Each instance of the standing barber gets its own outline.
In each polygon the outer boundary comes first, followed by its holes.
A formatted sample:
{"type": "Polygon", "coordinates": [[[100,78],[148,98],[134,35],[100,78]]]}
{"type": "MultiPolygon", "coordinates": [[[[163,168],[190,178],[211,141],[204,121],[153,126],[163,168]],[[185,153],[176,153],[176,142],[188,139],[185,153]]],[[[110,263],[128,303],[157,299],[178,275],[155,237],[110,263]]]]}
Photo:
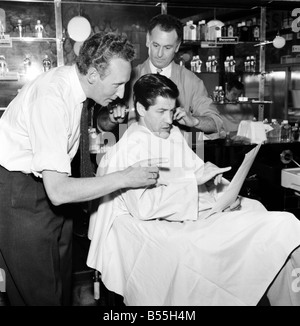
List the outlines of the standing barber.
{"type": "MultiPolygon", "coordinates": [[[[182,40],[183,33],[182,22],[173,16],[165,14],[161,14],[152,18],[149,23],[147,31],[147,39],[146,43],[149,53],[149,58],[144,62],[133,69],[131,79],[131,86],[141,76],[150,73],[159,73],[171,79],[177,86],[179,90],[178,105],[179,103],[177,122],[188,127],[193,127],[207,134],[211,134],[211,137],[218,138],[222,127],[222,120],[218,114],[216,108],[212,105],[212,101],[209,97],[203,81],[192,72],[184,67],[177,64],[173,60],[180,47],[182,40]]],[[[134,112],[130,112],[129,121],[135,118],[134,112]]],[[[133,107],[132,96],[129,94],[130,102],[130,107],[133,107]]]]}
{"type": "Polygon", "coordinates": [[[123,98],[125,83],[129,80],[134,50],[126,38],[111,33],[105,35],[95,34],[84,42],[75,65],[55,68],[39,76],[33,81],[25,85],[8,107],[0,120],[0,267],[5,269],[7,280],[7,293],[11,305],[69,305],[71,295],[71,271],[72,267],[71,256],[72,226],[71,219],[67,218],[68,208],[66,204],[91,200],[122,188],[135,188],[155,184],[158,176],[158,167],[133,167],[101,177],[81,178],[71,178],[71,162],[78,149],[80,136],[80,120],[84,101],[89,98],[104,107],[118,97],[123,98]]]}

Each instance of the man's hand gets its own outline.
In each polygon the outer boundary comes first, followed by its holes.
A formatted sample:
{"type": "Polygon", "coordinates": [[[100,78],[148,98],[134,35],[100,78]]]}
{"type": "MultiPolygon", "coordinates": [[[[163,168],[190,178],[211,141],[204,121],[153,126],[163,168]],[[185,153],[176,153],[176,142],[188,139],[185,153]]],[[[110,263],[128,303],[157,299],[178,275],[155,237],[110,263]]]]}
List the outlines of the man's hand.
{"type": "Polygon", "coordinates": [[[156,184],[159,177],[159,166],[160,164],[168,162],[168,158],[158,158],[154,159],[151,159],[139,161],[121,172],[125,180],[125,188],[138,188],[145,187],[156,184]]]}
{"type": "Polygon", "coordinates": [[[241,198],[239,195],[233,204],[232,204],[227,208],[222,211],[225,212],[226,212],[238,210],[241,208],[241,198]]]}
{"type": "Polygon", "coordinates": [[[196,174],[197,184],[200,185],[204,184],[207,182],[213,179],[214,184],[217,185],[222,182],[223,173],[228,171],[232,168],[230,167],[220,168],[214,164],[210,162],[206,162],[201,168],[196,171],[195,176],[196,174]]]}
{"type": "Polygon", "coordinates": [[[174,115],[174,120],[178,121],[179,124],[184,125],[188,127],[192,127],[196,126],[199,122],[199,121],[197,118],[193,117],[191,112],[190,111],[186,112],[184,108],[178,107],[175,112],[174,115]]]}
{"type": "Polygon", "coordinates": [[[117,123],[119,124],[124,122],[128,110],[126,105],[122,103],[116,103],[118,104],[110,105],[108,106],[109,112],[109,118],[112,123],[117,123]]]}

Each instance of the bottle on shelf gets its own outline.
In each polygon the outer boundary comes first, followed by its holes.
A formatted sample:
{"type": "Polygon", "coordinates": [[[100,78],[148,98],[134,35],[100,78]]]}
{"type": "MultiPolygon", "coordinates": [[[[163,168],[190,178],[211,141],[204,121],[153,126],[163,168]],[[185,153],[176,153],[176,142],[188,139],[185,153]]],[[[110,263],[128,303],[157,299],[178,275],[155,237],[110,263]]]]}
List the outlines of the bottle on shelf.
{"type": "Polygon", "coordinates": [[[202,62],[198,54],[197,56],[196,54],[195,59],[195,72],[197,73],[201,73],[202,62]]]}
{"type": "Polygon", "coordinates": [[[216,59],[215,55],[212,55],[211,58],[211,72],[215,73],[217,72],[218,62],[217,57],[216,59]]]}
{"type": "Polygon", "coordinates": [[[45,72],[51,69],[52,64],[50,59],[47,54],[44,57],[43,61],[42,59],[43,71],[45,72]]]}
{"type": "Polygon", "coordinates": [[[289,120],[283,120],[281,124],[281,142],[290,142],[291,140],[291,126],[288,121],[289,120]]]}
{"type": "Polygon", "coordinates": [[[43,38],[43,32],[44,28],[43,25],[42,25],[40,20],[37,20],[37,24],[35,25],[36,35],[37,38],[43,38]]]}
{"type": "Polygon", "coordinates": [[[229,60],[230,56],[227,56],[224,62],[224,69],[225,73],[228,73],[229,71],[229,60]]]}
{"type": "Polygon", "coordinates": [[[250,56],[247,56],[245,61],[244,62],[244,71],[246,72],[250,72],[250,56]]]}
{"type": "Polygon", "coordinates": [[[17,24],[17,30],[20,38],[24,37],[23,36],[23,31],[22,20],[20,19],[18,19],[17,24]]]}
{"type": "Polygon", "coordinates": [[[206,70],[207,72],[211,72],[211,65],[212,57],[210,56],[208,56],[208,58],[206,62],[206,70]]]}
{"type": "Polygon", "coordinates": [[[232,57],[234,56],[230,56],[229,59],[229,72],[234,73],[235,73],[236,62],[234,58],[232,57]]]}
{"type": "Polygon", "coordinates": [[[221,104],[225,103],[224,102],[225,97],[225,93],[222,86],[219,86],[218,91],[218,102],[221,104]]]}
{"type": "Polygon", "coordinates": [[[292,141],[299,141],[299,125],[297,121],[294,126],[292,128],[292,141]]]}
{"type": "Polygon", "coordinates": [[[229,37],[234,37],[235,32],[234,31],[234,26],[229,22],[226,29],[226,36],[229,37]]]}
{"type": "Polygon", "coordinates": [[[189,41],[196,41],[197,32],[197,28],[195,24],[194,24],[192,20],[189,20],[184,27],[184,40],[189,41]]]}
{"type": "Polygon", "coordinates": [[[250,56],[250,66],[249,68],[250,72],[255,73],[256,69],[256,61],[255,56],[251,55],[253,56],[250,56]]]}
{"type": "Polygon", "coordinates": [[[191,72],[195,72],[196,70],[196,66],[195,68],[196,64],[195,56],[193,56],[190,64],[191,66],[191,72]]]}
{"type": "Polygon", "coordinates": [[[205,40],[205,36],[206,22],[205,20],[202,20],[198,22],[197,29],[197,35],[196,39],[201,41],[205,40]]]}
{"type": "Polygon", "coordinates": [[[270,125],[273,129],[269,131],[267,135],[268,141],[268,142],[273,143],[277,143],[281,141],[281,127],[277,120],[278,119],[272,119],[270,125]]]}
{"type": "Polygon", "coordinates": [[[253,41],[258,42],[260,41],[260,28],[259,21],[258,23],[256,17],[253,18],[252,33],[252,37],[253,41]]]}
{"type": "Polygon", "coordinates": [[[4,55],[0,55],[0,77],[5,77],[8,70],[7,68],[7,64],[6,59],[4,55]]]}
{"type": "Polygon", "coordinates": [[[25,74],[28,74],[29,71],[31,66],[31,60],[29,55],[26,55],[23,61],[24,70],[25,74]]]}
{"type": "Polygon", "coordinates": [[[219,102],[219,98],[218,94],[219,90],[219,86],[215,86],[215,88],[213,92],[212,98],[214,102],[219,102]]]}

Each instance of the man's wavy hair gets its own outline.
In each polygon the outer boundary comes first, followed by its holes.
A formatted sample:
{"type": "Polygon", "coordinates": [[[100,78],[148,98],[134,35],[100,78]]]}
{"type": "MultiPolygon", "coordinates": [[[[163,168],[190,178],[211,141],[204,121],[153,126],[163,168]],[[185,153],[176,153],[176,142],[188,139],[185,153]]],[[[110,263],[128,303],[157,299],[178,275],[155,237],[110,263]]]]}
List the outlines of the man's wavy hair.
{"type": "Polygon", "coordinates": [[[174,16],[167,14],[160,14],[158,15],[153,17],[150,21],[148,25],[147,30],[150,35],[155,27],[159,25],[160,29],[166,32],[170,32],[174,30],[176,31],[178,38],[177,42],[181,42],[183,38],[183,26],[180,20],[174,16]]]}
{"type": "Polygon", "coordinates": [[[76,61],[77,66],[81,74],[86,75],[90,67],[94,67],[99,73],[101,78],[106,76],[107,69],[109,65],[112,58],[120,58],[130,62],[135,58],[135,51],[133,46],[128,40],[125,36],[119,34],[113,33],[109,33],[105,34],[100,32],[95,34],[90,37],[83,43],[76,61]]]}
{"type": "MultiPolygon", "coordinates": [[[[137,101],[144,106],[147,111],[150,106],[155,105],[157,97],[161,96],[164,98],[177,99],[179,95],[179,91],[175,83],[171,80],[163,75],[157,74],[146,74],[139,78],[135,83],[133,87],[134,106],[136,107],[137,101]]],[[[136,115],[139,120],[139,115],[136,109],[136,115]]]]}

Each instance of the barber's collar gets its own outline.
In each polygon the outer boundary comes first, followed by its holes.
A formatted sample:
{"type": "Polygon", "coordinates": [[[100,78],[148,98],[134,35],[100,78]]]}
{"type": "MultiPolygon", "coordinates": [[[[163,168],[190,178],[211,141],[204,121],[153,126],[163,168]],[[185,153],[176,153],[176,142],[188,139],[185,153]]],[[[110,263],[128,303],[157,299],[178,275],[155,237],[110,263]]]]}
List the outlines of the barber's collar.
{"type": "MultiPolygon", "coordinates": [[[[166,67],[161,70],[160,74],[165,76],[169,78],[171,77],[172,66],[171,63],[166,67]]],[[[149,62],[151,73],[157,73],[157,69],[159,69],[155,67],[149,59],[149,62]]]]}

